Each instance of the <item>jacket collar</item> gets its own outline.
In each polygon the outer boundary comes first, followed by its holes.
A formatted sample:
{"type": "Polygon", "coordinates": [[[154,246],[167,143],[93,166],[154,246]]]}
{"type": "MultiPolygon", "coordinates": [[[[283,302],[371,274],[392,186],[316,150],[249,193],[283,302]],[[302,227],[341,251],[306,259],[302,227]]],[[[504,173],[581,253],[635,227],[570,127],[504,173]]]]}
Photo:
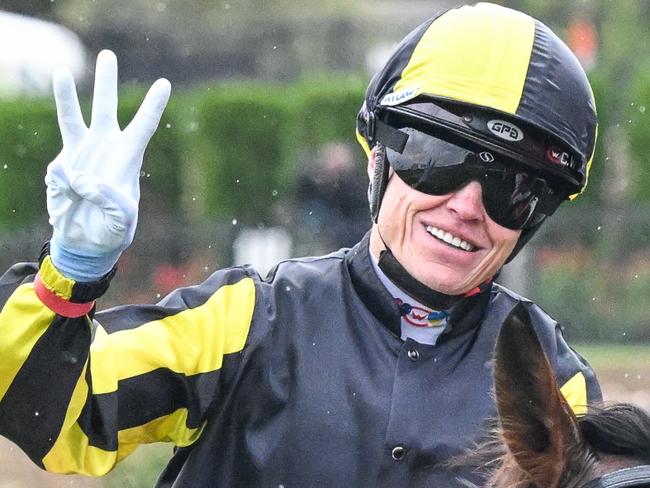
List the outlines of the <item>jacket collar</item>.
{"type": "MultiPolygon", "coordinates": [[[[391,295],[381,282],[372,265],[369,248],[370,232],[368,232],[360,242],[347,253],[346,260],[354,288],[366,306],[376,318],[394,334],[400,337],[400,317],[399,310],[391,295]]],[[[475,295],[461,299],[451,307],[447,327],[438,340],[439,343],[450,337],[454,337],[478,326],[481,322],[490,298],[492,286],[485,286],[475,295]]]]}

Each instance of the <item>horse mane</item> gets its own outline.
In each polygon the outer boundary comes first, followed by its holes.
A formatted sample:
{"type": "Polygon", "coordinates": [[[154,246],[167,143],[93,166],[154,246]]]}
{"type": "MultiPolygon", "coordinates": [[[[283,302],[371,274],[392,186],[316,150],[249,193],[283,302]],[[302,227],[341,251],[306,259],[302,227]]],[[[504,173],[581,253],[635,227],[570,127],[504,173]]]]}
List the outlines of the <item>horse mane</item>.
{"type": "Polygon", "coordinates": [[[542,347],[525,305],[517,304],[502,325],[496,344],[494,367],[495,400],[498,415],[488,432],[488,436],[468,456],[461,456],[460,463],[478,468],[478,475],[488,477],[485,487],[500,488],[577,488],[596,478],[622,469],[646,464],[650,465],[650,415],[638,407],[624,403],[605,405],[590,405],[585,415],[577,416],[562,394],[549,359],[542,347]]]}
{"type": "Polygon", "coordinates": [[[643,463],[650,464],[650,415],[640,408],[626,403],[617,403],[601,407],[592,406],[587,414],[578,418],[580,429],[585,439],[592,449],[598,453],[602,453],[629,457],[637,459],[643,463]]]}
{"type": "MultiPolygon", "coordinates": [[[[570,479],[579,486],[600,455],[622,456],[637,460],[642,464],[650,464],[650,415],[637,406],[625,403],[614,403],[601,406],[590,406],[588,413],[578,418],[578,424],[587,448],[570,454],[573,459],[570,472],[565,478],[570,479]]],[[[488,486],[518,488],[528,488],[530,484],[530,476],[520,468],[514,456],[508,449],[502,437],[504,427],[499,424],[498,419],[493,419],[486,439],[476,446],[474,450],[456,458],[449,465],[453,467],[472,466],[484,472],[491,478],[488,486]]],[[[468,483],[467,486],[476,486],[468,483]]]]}

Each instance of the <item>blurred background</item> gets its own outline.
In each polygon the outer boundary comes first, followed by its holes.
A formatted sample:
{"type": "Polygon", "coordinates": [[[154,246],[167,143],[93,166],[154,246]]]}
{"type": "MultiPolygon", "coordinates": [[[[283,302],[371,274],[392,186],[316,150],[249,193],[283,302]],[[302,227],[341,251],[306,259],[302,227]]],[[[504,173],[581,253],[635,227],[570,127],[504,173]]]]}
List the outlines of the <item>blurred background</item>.
{"type": "MultiPolygon", "coordinates": [[[[149,85],[161,75],[171,80],[174,95],[147,152],[141,177],[142,189],[141,216],[135,243],[121,259],[119,275],[102,304],[153,302],[178,286],[200,282],[216,269],[233,264],[252,263],[263,272],[285,257],[322,253],[354,244],[369,227],[366,194],[365,156],[354,139],[354,122],[367,82],[399,40],[422,21],[461,2],[437,0],[321,0],[315,5],[305,0],[110,0],[0,0],[0,263],[3,270],[16,261],[34,260],[48,234],[43,177],[47,165],[61,148],[50,81],[53,68],[64,63],[74,72],[86,116],[89,111],[95,55],[105,47],[117,52],[120,70],[120,115],[123,125],[131,119],[149,85]]],[[[506,0],[495,2],[523,10],[548,24],[576,53],[592,81],[600,118],[599,142],[587,192],[576,201],[563,206],[514,262],[506,267],[499,280],[538,303],[561,322],[566,336],[597,369],[609,400],[632,400],[650,409],[650,257],[650,81],[650,2],[643,0],[506,0]]],[[[150,487],[172,449],[167,446],[142,449],[103,480],[43,475],[10,442],[0,439],[0,488],[36,486],[150,487]]]]}

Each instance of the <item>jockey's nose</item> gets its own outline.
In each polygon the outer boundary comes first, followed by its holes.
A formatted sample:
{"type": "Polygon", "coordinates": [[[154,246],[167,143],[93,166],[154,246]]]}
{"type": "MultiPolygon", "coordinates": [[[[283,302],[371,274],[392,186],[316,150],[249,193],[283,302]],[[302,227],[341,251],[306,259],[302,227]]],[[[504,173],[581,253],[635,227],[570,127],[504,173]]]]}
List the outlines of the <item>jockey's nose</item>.
{"type": "Polygon", "coordinates": [[[482,186],[476,181],[471,181],[468,184],[452,193],[446,204],[447,208],[457,215],[462,220],[468,221],[479,220],[483,220],[485,213],[482,198],[482,186]]]}

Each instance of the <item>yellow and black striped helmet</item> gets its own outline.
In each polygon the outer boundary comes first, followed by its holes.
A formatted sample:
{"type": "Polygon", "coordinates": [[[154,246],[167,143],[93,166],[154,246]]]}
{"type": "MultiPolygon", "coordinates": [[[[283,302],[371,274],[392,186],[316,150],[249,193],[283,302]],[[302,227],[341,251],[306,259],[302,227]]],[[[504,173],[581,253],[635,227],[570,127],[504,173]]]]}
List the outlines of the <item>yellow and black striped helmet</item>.
{"type": "Polygon", "coordinates": [[[567,196],[571,198],[584,191],[594,150],[597,128],[596,110],[592,91],[584,71],[570,49],[544,24],[521,12],[489,3],[480,3],[449,10],[417,27],[398,46],[386,64],[373,78],[366,92],[364,103],[357,119],[357,138],[368,154],[375,141],[375,119],[381,119],[383,113],[410,106],[415,102],[421,107],[429,103],[458,114],[459,123],[445,124],[460,137],[469,137],[501,149],[510,156],[533,169],[550,174],[565,183],[567,196]]]}

